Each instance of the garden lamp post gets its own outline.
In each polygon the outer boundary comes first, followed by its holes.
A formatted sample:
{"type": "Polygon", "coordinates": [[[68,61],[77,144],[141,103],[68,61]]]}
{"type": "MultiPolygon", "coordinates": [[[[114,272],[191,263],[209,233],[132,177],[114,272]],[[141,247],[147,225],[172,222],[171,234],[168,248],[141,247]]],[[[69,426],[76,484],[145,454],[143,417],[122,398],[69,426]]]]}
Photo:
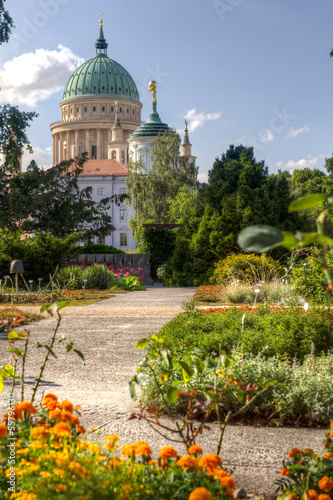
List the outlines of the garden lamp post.
{"type": "Polygon", "coordinates": [[[24,273],[24,267],[22,261],[18,260],[14,260],[11,264],[10,268],[10,272],[11,274],[15,274],[15,280],[16,296],[18,293],[18,275],[24,273]]]}

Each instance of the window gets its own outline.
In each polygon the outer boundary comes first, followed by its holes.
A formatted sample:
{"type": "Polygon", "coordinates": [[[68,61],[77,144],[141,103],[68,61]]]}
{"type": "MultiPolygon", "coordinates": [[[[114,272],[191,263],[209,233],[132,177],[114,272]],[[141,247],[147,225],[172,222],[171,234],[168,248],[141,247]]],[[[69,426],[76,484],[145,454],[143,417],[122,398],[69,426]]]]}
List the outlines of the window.
{"type": "Polygon", "coordinates": [[[129,113],[129,109],[127,107],[127,113],[129,113]]]}
{"type": "Polygon", "coordinates": [[[92,146],[92,159],[97,159],[97,146],[92,146]]]}
{"type": "Polygon", "coordinates": [[[105,107],[103,105],[102,109],[102,112],[105,112],[105,107]]]}
{"type": "Polygon", "coordinates": [[[127,188],[126,187],[124,188],[120,188],[120,194],[122,195],[123,194],[127,194],[127,188]]]}
{"type": "Polygon", "coordinates": [[[120,246],[127,246],[127,233],[120,233],[120,246]]]}
{"type": "Polygon", "coordinates": [[[146,165],[146,155],[140,155],[140,165],[145,167],[146,165]]]}
{"type": "Polygon", "coordinates": [[[77,113],[79,113],[79,108],[76,109],[77,113]]]}
{"type": "Polygon", "coordinates": [[[104,188],[98,188],[98,195],[105,195],[106,191],[106,189],[104,188]]]}
{"type": "Polygon", "coordinates": [[[87,112],[87,107],[84,107],[84,112],[87,112]]]}
{"type": "Polygon", "coordinates": [[[120,107],[119,111],[122,112],[122,107],[120,107]]]}
{"type": "Polygon", "coordinates": [[[96,112],[96,107],[94,105],[93,109],[93,112],[96,112]]]}
{"type": "Polygon", "coordinates": [[[135,112],[134,109],[132,113],[134,116],[135,112]]]}
{"type": "Polygon", "coordinates": [[[111,107],[111,112],[114,112],[114,107],[111,107]]]}
{"type": "Polygon", "coordinates": [[[127,207],[124,207],[124,206],[120,208],[120,220],[127,220],[127,207]]]}
{"type": "Polygon", "coordinates": [[[73,110],[72,107],[70,112],[72,113],[70,114],[73,114],[73,110]]]}

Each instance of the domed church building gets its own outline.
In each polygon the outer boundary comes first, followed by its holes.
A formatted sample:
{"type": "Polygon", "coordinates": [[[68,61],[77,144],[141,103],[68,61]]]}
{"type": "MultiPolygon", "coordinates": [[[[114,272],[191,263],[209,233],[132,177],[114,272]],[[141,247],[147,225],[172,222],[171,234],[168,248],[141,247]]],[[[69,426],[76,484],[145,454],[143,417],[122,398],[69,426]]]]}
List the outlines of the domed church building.
{"type": "MultiPolygon", "coordinates": [[[[162,133],[170,127],[161,121],[156,108],[156,83],[151,81],[153,96],[153,107],[146,124],[141,123],[141,104],[137,87],[132,77],[126,69],[107,55],[108,44],[104,36],[102,14],[101,14],[99,35],[95,44],[96,55],[76,69],[65,86],[61,107],[61,120],[50,125],[53,141],[53,163],[57,164],[62,161],[71,159],[84,152],[88,152],[88,160],[85,164],[79,183],[82,188],[89,186],[93,188],[93,200],[98,201],[109,196],[126,193],[126,178],[129,160],[145,162],[146,168],[150,168],[150,145],[159,133],[162,133]]],[[[132,208],[125,204],[120,207],[112,203],[110,215],[116,231],[99,242],[123,249],[135,249],[136,245],[128,225],[129,219],[133,213],[132,208]]]]}

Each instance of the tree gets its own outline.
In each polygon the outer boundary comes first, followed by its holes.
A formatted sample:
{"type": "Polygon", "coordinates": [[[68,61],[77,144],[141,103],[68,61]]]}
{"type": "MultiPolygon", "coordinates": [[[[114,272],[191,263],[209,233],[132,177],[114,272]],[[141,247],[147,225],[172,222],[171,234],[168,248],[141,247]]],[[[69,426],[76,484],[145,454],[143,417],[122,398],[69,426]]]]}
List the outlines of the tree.
{"type": "Polygon", "coordinates": [[[129,203],[133,206],[134,214],[130,221],[130,226],[134,235],[137,235],[138,229],[143,223],[165,223],[170,222],[167,200],[175,198],[180,189],[184,186],[189,188],[198,186],[196,179],[196,169],[193,163],[183,163],[179,168],[178,161],[179,157],[180,139],[179,135],[173,130],[168,130],[163,135],[159,135],[153,142],[151,147],[152,163],[152,168],[147,173],[139,163],[133,163],[129,165],[129,174],[126,180],[129,203]]]}
{"type": "Polygon", "coordinates": [[[9,41],[9,37],[11,33],[11,29],[14,25],[13,20],[4,6],[6,0],[0,0],[0,45],[9,41]]]}
{"type": "Polygon", "coordinates": [[[27,233],[48,231],[57,237],[63,237],[75,232],[84,230],[88,239],[97,236],[104,236],[110,234],[114,229],[111,219],[107,212],[112,202],[120,203],[124,197],[115,196],[103,199],[98,203],[93,201],[91,196],[92,187],[80,189],[78,183],[79,176],[83,169],[83,164],[86,160],[86,153],[74,160],[66,161],[47,170],[40,169],[33,160],[27,171],[13,175],[7,173],[4,167],[0,167],[0,227],[13,231],[22,230],[27,233]]]}

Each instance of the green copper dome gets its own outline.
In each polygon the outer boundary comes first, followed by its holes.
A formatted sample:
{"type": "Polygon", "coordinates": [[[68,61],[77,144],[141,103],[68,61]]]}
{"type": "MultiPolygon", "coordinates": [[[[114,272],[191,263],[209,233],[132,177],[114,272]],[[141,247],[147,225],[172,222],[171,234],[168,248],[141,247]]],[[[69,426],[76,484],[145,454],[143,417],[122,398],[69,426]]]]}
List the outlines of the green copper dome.
{"type": "Polygon", "coordinates": [[[152,110],[147,121],[147,122],[141,124],[129,137],[129,138],[157,136],[157,135],[161,134],[170,129],[168,125],[162,122],[157,111],[157,103],[153,101],[152,106],[152,110]]]}
{"type": "Polygon", "coordinates": [[[63,98],[65,100],[82,96],[92,97],[125,98],[131,100],[139,101],[139,94],[134,80],[124,67],[107,56],[107,44],[104,36],[103,29],[101,26],[99,36],[95,44],[96,50],[95,57],[87,61],[73,72],[73,74],[68,81],[65,88],[63,98]]]}

